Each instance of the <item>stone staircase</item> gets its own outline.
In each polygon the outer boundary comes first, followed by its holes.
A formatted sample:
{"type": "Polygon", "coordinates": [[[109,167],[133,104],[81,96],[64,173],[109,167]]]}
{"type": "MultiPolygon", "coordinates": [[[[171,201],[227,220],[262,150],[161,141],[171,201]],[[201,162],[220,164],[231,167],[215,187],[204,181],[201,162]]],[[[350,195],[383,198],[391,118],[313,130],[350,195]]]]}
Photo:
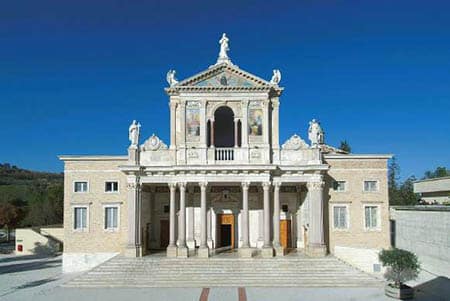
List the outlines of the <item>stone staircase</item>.
{"type": "Polygon", "coordinates": [[[323,258],[309,258],[302,256],[275,258],[253,258],[249,259],[212,257],[208,259],[194,257],[186,259],[177,259],[162,257],[124,258],[126,257],[118,256],[64,284],[67,287],[243,287],[366,287],[381,286],[382,282],[376,278],[343,263],[334,257],[330,256],[323,258]]]}

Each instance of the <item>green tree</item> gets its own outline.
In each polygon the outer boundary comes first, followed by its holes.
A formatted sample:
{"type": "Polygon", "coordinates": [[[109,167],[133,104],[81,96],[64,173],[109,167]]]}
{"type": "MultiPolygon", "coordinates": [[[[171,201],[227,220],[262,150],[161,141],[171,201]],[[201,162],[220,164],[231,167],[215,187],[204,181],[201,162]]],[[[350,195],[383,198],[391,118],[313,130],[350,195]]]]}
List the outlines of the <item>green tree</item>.
{"type": "Polygon", "coordinates": [[[2,227],[6,228],[7,232],[7,239],[9,242],[10,236],[10,229],[15,227],[19,222],[20,214],[18,208],[8,202],[4,203],[0,203],[0,227],[2,227]]]}
{"type": "Polygon", "coordinates": [[[340,144],[339,149],[348,153],[351,153],[351,147],[347,141],[345,140],[341,141],[340,144]]]}
{"type": "Polygon", "coordinates": [[[399,205],[401,202],[399,198],[399,187],[400,171],[400,167],[397,161],[395,156],[390,160],[388,168],[388,185],[389,197],[389,201],[391,205],[399,205]]]}
{"type": "Polygon", "coordinates": [[[443,177],[450,176],[450,170],[449,170],[445,167],[438,167],[433,171],[426,171],[424,174],[423,180],[424,179],[438,178],[443,177]]]}
{"type": "Polygon", "coordinates": [[[417,205],[418,203],[418,197],[414,192],[413,188],[413,184],[417,179],[413,176],[411,176],[405,180],[400,186],[398,191],[399,197],[399,205],[417,205]]]}

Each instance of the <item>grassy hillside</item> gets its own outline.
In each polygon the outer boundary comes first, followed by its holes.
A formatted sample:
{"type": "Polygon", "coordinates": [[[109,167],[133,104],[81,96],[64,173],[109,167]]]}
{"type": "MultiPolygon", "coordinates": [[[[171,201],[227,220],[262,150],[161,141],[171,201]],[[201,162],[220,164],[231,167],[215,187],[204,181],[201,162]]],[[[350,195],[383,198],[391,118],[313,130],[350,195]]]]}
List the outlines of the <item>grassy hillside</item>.
{"type": "Polygon", "coordinates": [[[22,213],[18,222],[18,226],[35,226],[62,223],[63,181],[63,174],[59,173],[37,172],[24,169],[6,163],[0,165],[0,204],[5,203],[11,203],[22,213]]]}

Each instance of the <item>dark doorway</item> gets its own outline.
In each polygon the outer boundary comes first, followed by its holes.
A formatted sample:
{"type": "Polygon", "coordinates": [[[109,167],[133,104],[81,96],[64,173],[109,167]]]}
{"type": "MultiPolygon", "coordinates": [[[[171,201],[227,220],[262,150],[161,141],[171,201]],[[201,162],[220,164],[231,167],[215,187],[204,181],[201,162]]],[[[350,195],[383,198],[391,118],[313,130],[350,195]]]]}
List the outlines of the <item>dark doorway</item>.
{"type": "Polygon", "coordinates": [[[220,231],[221,243],[220,247],[232,246],[232,225],[227,224],[223,224],[221,225],[220,226],[220,231]]]}
{"type": "Polygon", "coordinates": [[[163,249],[167,248],[167,247],[169,244],[169,221],[167,220],[160,220],[160,248],[163,249]]]}
{"type": "Polygon", "coordinates": [[[234,147],[234,139],[235,141],[234,132],[234,113],[230,108],[226,106],[222,106],[215,111],[214,116],[214,146],[219,147],[234,147]]]}

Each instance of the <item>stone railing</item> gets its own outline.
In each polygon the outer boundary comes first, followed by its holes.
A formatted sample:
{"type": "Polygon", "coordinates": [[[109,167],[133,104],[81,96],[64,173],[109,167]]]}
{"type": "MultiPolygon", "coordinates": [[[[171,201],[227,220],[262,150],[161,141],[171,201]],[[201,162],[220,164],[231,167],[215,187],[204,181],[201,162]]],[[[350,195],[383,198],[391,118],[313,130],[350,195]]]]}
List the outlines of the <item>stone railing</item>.
{"type": "Polygon", "coordinates": [[[235,159],[235,157],[234,148],[215,148],[215,160],[218,161],[234,161],[235,159]]]}

